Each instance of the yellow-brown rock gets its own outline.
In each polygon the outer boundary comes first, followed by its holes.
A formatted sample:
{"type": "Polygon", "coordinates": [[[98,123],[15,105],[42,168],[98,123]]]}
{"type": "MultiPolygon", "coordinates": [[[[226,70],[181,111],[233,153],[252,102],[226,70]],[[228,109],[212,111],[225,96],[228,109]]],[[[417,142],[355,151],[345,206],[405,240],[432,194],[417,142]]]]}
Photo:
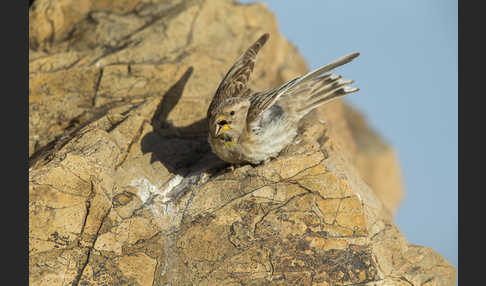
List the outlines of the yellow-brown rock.
{"type": "Polygon", "coordinates": [[[392,149],[368,128],[357,113],[341,102],[334,102],[315,111],[304,119],[297,140],[274,161],[255,167],[247,165],[231,170],[211,153],[206,140],[206,110],[217,85],[236,57],[262,33],[269,32],[272,37],[259,56],[252,83],[257,88],[272,87],[307,71],[307,66],[295,48],[279,34],[275,17],[263,4],[242,5],[232,1],[216,0],[186,0],[66,1],[36,0],[30,9],[29,138],[29,279],[31,285],[396,285],[454,285],[455,269],[440,255],[429,248],[408,244],[393,222],[392,215],[401,197],[401,185],[398,166],[392,149]]]}

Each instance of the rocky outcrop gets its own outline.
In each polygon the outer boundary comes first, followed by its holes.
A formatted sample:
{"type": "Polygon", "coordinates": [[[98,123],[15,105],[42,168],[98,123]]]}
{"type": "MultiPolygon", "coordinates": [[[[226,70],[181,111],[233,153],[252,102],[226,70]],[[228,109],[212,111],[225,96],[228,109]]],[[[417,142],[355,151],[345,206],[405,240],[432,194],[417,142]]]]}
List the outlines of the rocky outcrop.
{"type": "Polygon", "coordinates": [[[217,85],[236,57],[263,32],[270,32],[271,38],[259,55],[252,82],[257,89],[275,86],[307,71],[305,62],[294,47],[279,34],[275,17],[263,4],[242,5],[235,2],[219,0],[209,1],[66,1],[36,0],[30,9],[29,99],[29,274],[31,285],[347,285],[453,285],[456,271],[441,255],[428,248],[408,244],[391,217],[402,195],[399,171],[393,150],[368,128],[358,113],[339,101],[321,107],[303,120],[298,139],[274,161],[255,167],[247,165],[232,170],[212,154],[206,140],[206,111],[217,85]]]}

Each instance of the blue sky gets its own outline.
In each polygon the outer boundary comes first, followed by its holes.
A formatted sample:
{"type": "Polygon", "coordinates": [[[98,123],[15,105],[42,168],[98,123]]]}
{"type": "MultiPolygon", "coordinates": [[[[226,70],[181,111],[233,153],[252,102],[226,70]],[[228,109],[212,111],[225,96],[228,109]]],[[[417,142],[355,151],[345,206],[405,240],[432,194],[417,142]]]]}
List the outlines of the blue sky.
{"type": "MultiPolygon", "coordinates": [[[[344,77],[355,80],[360,91],[347,97],[347,101],[357,108],[367,117],[368,121],[397,151],[407,194],[398,211],[395,221],[410,243],[428,246],[445,256],[454,266],[458,268],[458,174],[458,85],[457,81],[458,73],[458,2],[453,0],[417,0],[395,1],[383,0],[295,1],[263,0],[276,15],[281,33],[296,45],[309,64],[311,70],[356,50],[361,52],[360,58],[340,69],[344,77]]],[[[239,1],[245,3],[256,1],[239,1]]]]}

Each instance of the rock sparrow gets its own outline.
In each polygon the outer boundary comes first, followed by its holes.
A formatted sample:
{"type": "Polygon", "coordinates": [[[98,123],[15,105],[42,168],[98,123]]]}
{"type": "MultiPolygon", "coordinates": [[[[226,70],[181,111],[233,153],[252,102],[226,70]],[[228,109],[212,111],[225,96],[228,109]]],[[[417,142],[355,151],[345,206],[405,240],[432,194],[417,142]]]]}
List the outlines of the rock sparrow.
{"type": "Polygon", "coordinates": [[[335,68],[345,64],[357,57],[360,53],[352,53],[306,74],[291,80],[279,87],[259,92],[252,91],[247,85],[251,73],[254,67],[256,55],[268,39],[270,34],[265,33],[239,57],[223,79],[216,92],[208,109],[207,115],[209,131],[208,141],[212,149],[222,160],[234,164],[241,164],[247,162],[254,164],[258,164],[267,159],[276,157],[282,149],[292,142],[297,134],[298,123],[300,119],[315,108],[334,99],[359,90],[358,88],[348,86],[354,82],[350,80],[342,80],[340,75],[326,73],[335,68]]]}

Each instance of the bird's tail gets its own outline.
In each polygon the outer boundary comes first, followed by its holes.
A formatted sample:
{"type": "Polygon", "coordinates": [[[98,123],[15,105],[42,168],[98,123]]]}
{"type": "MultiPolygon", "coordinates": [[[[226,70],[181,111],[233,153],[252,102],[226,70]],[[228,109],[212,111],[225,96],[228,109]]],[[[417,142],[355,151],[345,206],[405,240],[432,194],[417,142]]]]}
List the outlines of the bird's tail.
{"type": "Polygon", "coordinates": [[[352,80],[342,80],[340,75],[330,74],[325,76],[316,78],[312,82],[314,86],[310,94],[307,104],[299,109],[298,112],[306,114],[315,108],[323,104],[331,101],[338,98],[354,92],[358,92],[359,88],[349,86],[355,82],[352,80]]]}
{"type": "Polygon", "coordinates": [[[282,101],[288,101],[288,105],[292,106],[295,112],[301,116],[303,116],[318,106],[359,90],[359,88],[349,86],[355,82],[352,80],[343,80],[341,75],[337,75],[333,73],[326,73],[340,66],[350,62],[360,54],[358,53],[353,53],[334,61],[329,64],[310,72],[296,80],[285,93],[286,94],[285,98],[281,98],[282,101]]]}

